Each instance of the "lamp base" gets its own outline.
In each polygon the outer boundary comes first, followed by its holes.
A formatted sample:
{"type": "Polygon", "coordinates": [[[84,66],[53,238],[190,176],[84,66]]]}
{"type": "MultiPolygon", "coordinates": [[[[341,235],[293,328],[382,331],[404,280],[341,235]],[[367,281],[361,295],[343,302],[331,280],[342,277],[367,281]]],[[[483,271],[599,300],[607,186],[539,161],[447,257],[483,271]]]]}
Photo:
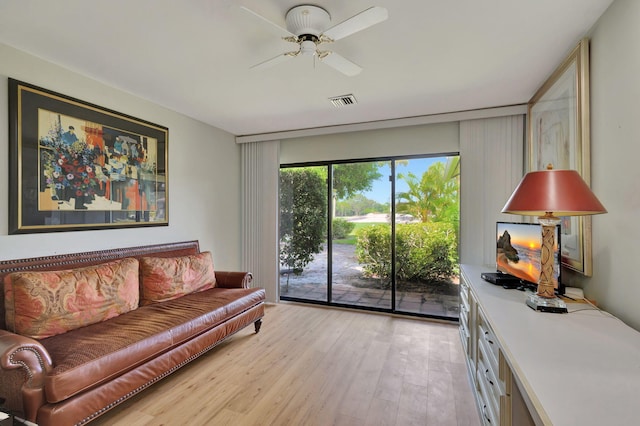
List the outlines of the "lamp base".
{"type": "Polygon", "coordinates": [[[526,305],[537,311],[555,313],[567,313],[568,311],[565,302],[560,299],[556,297],[552,298],[547,298],[541,297],[534,293],[529,295],[526,300],[526,305]]]}

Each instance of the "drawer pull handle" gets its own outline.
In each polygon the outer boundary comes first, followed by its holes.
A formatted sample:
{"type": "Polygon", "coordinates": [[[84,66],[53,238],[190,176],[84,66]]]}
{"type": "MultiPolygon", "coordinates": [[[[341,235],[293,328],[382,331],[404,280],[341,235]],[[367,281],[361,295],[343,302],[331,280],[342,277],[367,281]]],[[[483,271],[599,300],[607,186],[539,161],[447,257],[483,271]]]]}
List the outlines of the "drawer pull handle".
{"type": "Polygon", "coordinates": [[[488,382],[493,386],[494,384],[492,380],[491,380],[489,375],[488,372],[489,374],[489,369],[486,369],[485,372],[485,377],[488,382]]]}
{"type": "Polygon", "coordinates": [[[494,342],[490,339],[489,338],[489,332],[487,331],[484,332],[485,336],[485,340],[490,344],[493,345],[494,342]]]}
{"type": "Polygon", "coordinates": [[[486,409],[487,411],[487,407],[486,405],[487,404],[483,405],[483,409],[482,410],[484,418],[486,419],[488,423],[491,423],[491,419],[487,414],[486,409]]]}

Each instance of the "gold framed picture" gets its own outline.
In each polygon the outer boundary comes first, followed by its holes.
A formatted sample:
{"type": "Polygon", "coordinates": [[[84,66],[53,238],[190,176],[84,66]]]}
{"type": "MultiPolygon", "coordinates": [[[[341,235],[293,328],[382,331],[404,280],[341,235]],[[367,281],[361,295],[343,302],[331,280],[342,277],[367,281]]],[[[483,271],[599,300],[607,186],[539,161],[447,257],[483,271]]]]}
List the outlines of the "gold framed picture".
{"type": "MultiPolygon", "coordinates": [[[[590,131],[589,108],[589,40],[585,37],[580,42],[540,88],[528,103],[527,125],[528,129],[527,146],[529,171],[544,170],[550,164],[556,169],[572,169],[578,171],[587,184],[590,184],[590,131]]],[[[587,276],[591,276],[591,216],[562,217],[562,245],[561,249],[562,265],[587,276]]]]}
{"type": "Polygon", "coordinates": [[[168,225],[168,190],[167,186],[168,128],[9,78],[9,156],[9,193],[10,199],[9,230],[10,234],[109,228],[168,225]]]}

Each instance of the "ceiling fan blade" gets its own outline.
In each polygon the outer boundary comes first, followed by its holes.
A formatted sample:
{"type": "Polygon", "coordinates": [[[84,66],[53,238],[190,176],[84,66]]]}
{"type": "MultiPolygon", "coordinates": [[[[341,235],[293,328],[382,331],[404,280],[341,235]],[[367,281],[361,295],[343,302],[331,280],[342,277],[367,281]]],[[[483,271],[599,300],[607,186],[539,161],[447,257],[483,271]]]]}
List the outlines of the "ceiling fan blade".
{"type": "Polygon", "coordinates": [[[273,22],[259,14],[243,6],[239,7],[246,12],[247,12],[261,20],[267,23],[278,30],[278,31],[284,35],[288,36],[292,36],[297,39],[297,36],[293,34],[283,27],[273,22]]]}
{"type": "Polygon", "coordinates": [[[388,12],[386,8],[374,6],[324,31],[323,35],[335,41],[343,38],[381,22],[388,18],[388,12]]]}
{"type": "Polygon", "coordinates": [[[252,69],[266,69],[286,61],[292,57],[297,56],[298,52],[287,52],[257,64],[250,67],[252,69]]]}
{"type": "Polygon", "coordinates": [[[361,67],[338,54],[334,52],[327,51],[320,55],[319,57],[322,62],[330,66],[348,76],[354,76],[358,74],[362,71],[361,67]]]}

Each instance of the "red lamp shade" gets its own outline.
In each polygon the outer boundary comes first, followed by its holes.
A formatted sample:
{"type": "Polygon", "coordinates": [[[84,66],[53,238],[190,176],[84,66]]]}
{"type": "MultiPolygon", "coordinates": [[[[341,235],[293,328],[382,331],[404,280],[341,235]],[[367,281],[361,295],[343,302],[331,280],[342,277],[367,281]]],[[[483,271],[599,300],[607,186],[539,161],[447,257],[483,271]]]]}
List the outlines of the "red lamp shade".
{"type": "Polygon", "coordinates": [[[518,185],[502,210],[503,213],[517,214],[531,216],[543,216],[548,213],[552,213],[556,216],[576,216],[600,214],[607,211],[578,173],[574,170],[556,170],[550,169],[530,172],[526,174],[518,185]]]}

